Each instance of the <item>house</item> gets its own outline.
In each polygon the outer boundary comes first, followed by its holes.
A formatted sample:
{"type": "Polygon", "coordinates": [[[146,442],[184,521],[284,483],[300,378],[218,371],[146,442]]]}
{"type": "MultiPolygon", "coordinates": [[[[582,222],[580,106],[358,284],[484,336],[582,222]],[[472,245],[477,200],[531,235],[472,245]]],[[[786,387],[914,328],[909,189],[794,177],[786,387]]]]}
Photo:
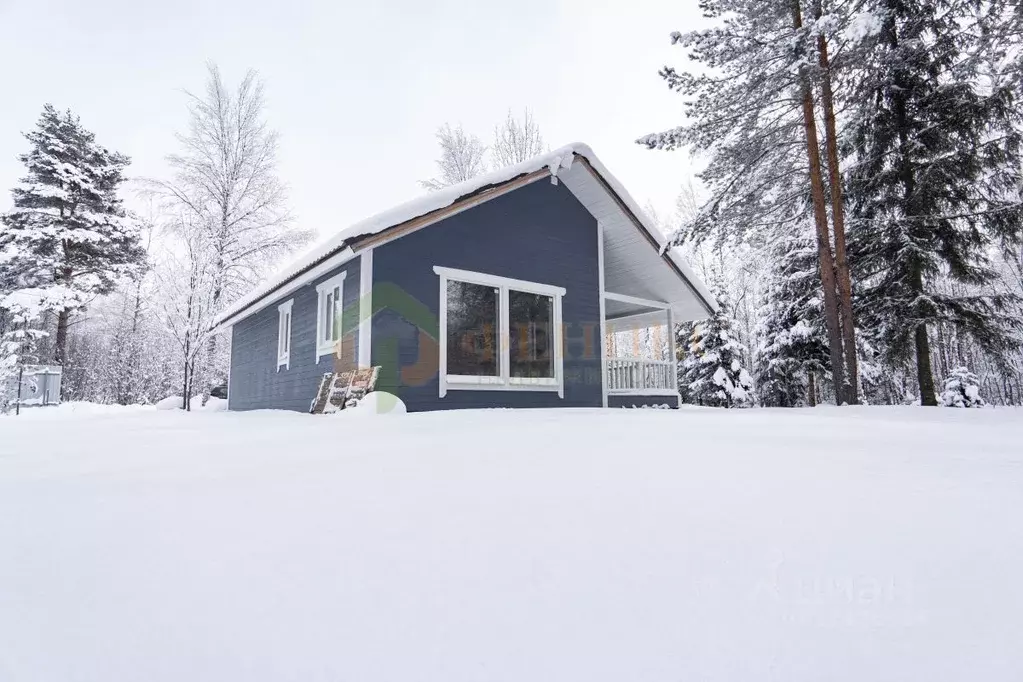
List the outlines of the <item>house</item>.
{"type": "Polygon", "coordinates": [[[713,297],[676,252],[664,249],[664,238],[586,144],[574,144],[392,208],[336,234],[227,309],[217,323],[232,332],[228,398],[230,410],[273,408],[307,411],[323,374],[337,367],[381,366],[377,388],[400,395],[410,411],[483,407],[573,407],[678,405],[674,346],[662,357],[607,358],[608,333],[705,318],[713,311],[713,297]]]}

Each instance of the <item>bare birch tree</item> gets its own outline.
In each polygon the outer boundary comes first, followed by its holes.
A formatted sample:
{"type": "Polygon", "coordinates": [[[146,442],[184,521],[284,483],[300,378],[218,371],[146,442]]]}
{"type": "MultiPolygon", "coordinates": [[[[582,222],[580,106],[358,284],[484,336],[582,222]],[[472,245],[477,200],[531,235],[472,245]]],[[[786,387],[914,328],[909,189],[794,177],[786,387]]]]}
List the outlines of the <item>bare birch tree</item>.
{"type": "Polygon", "coordinates": [[[436,136],[441,146],[441,155],[437,162],[439,173],[435,178],[421,181],[420,185],[431,192],[481,175],[488,170],[486,159],[487,148],[477,136],[466,132],[461,125],[453,128],[448,123],[438,129],[436,136]]]}
{"type": "Polygon", "coordinates": [[[543,137],[530,111],[527,107],[524,111],[522,119],[516,119],[510,108],[504,122],[495,127],[492,154],[494,165],[498,167],[511,165],[525,161],[546,151],[543,137]]]}
{"type": "MultiPolygon", "coordinates": [[[[175,173],[171,180],[154,183],[157,191],[178,210],[192,214],[187,223],[203,231],[203,239],[198,241],[191,235],[191,247],[200,246],[210,252],[202,258],[209,263],[210,304],[214,314],[258,280],[264,269],[308,242],[312,236],[311,231],[294,228],[287,206],[286,187],[277,174],[278,133],[267,126],[264,113],[265,103],[263,85],[255,71],[248,71],[235,91],[229,90],[215,64],[209,64],[206,91],[202,96],[188,93],[190,120],[188,132],[177,136],[182,151],[167,158],[175,173]]],[[[208,339],[208,360],[215,365],[210,368],[215,375],[218,371],[217,337],[212,335],[208,339]]]]}
{"type": "Polygon", "coordinates": [[[167,252],[159,273],[163,322],[174,341],[181,374],[182,406],[185,410],[191,410],[191,399],[202,386],[196,386],[197,378],[202,377],[206,368],[206,353],[210,352],[214,317],[217,311],[213,296],[219,266],[216,253],[210,244],[208,226],[196,220],[194,215],[183,211],[172,226],[179,239],[174,250],[167,252]]]}

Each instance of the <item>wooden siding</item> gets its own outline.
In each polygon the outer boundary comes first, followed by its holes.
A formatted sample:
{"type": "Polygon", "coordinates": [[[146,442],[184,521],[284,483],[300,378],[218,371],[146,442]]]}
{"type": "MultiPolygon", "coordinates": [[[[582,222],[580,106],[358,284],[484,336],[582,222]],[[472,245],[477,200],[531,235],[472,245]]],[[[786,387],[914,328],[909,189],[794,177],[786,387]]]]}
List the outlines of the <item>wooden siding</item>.
{"type": "Polygon", "coordinates": [[[541,180],[524,186],[396,240],[375,246],[373,260],[374,314],[372,330],[372,363],[383,367],[378,388],[399,394],[411,411],[459,408],[502,407],[601,407],[600,325],[597,221],[564,185],[541,180]],[[562,400],[556,393],[535,391],[450,390],[444,398],[439,397],[437,370],[439,355],[436,339],[439,304],[439,277],[432,271],[434,266],[456,268],[562,287],[568,291],[563,300],[563,320],[566,326],[565,369],[565,395],[562,400]]]}
{"type": "MultiPolygon", "coordinates": [[[[355,259],[287,295],[274,300],[257,312],[236,323],[232,328],[229,406],[230,410],[275,409],[308,411],[323,373],[334,370],[336,357],[332,354],[316,359],[316,316],[317,296],[316,285],[342,272],[347,272],[344,282],[343,303],[346,311],[357,310],[360,291],[360,259],[355,259]],[[277,367],[278,304],[293,298],[290,368],[277,367]]],[[[344,354],[354,364],[358,351],[358,335],[349,324],[344,342],[344,354]]]]}

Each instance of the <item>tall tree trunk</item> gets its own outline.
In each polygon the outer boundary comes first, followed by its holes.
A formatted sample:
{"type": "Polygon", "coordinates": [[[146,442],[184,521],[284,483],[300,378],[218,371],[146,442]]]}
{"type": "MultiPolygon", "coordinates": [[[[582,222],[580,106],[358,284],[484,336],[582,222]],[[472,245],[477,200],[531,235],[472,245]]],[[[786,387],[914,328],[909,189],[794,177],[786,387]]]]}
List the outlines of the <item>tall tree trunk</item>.
{"type": "MultiPolygon", "coordinates": [[[[65,307],[58,314],[56,334],[53,351],[54,364],[59,365],[64,365],[66,358],[66,352],[68,331],[70,316],[70,311],[65,307]]],[[[54,279],[57,284],[69,285],[72,279],[73,271],[71,267],[67,266],[60,266],[54,274],[54,279]]],[[[65,255],[68,248],[66,244],[63,247],[65,255]]],[[[63,387],[65,382],[61,382],[63,387]]]]}
{"type": "MultiPolygon", "coordinates": [[[[818,247],[818,253],[824,297],[824,310],[828,337],[836,404],[843,405],[843,350],[836,291],[835,266],[831,246],[823,185],[819,145],[811,86],[808,77],[803,70],[800,74],[803,120],[809,169],[811,195],[818,247]]],[[[794,27],[799,30],[802,26],[800,0],[790,0],[794,27]]]]}
{"type": "MultiPolygon", "coordinates": [[[[216,238],[215,245],[216,253],[214,271],[214,283],[211,300],[212,309],[214,313],[219,312],[225,286],[227,265],[226,258],[228,233],[229,229],[229,210],[231,195],[229,191],[221,205],[220,230],[216,238]]],[[[213,381],[219,382],[220,378],[214,370],[217,362],[217,354],[218,339],[217,334],[210,334],[207,341],[206,380],[202,388],[202,399],[204,404],[208,401],[213,381]]]]}
{"type": "Polygon", "coordinates": [[[191,377],[189,364],[186,358],[183,367],[183,376],[182,399],[182,408],[187,411],[190,409],[190,400],[189,395],[191,391],[190,383],[191,377]]]}
{"type": "Polygon", "coordinates": [[[919,385],[921,404],[925,406],[937,406],[937,399],[931,363],[929,341],[926,325],[922,324],[916,327],[914,336],[917,359],[917,376],[919,385]]]}
{"type": "MultiPolygon", "coordinates": [[[[844,348],[845,370],[845,384],[844,399],[850,404],[858,404],[858,371],[855,335],[855,326],[851,298],[851,278],[847,256],[842,185],[839,163],[836,120],[827,41],[822,33],[818,39],[819,64],[822,70],[821,90],[826,142],[826,150],[835,248],[834,252],[840,315],[844,348]]],[[[821,0],[815,0],[815,13],[818,19],[822,15],[821,0]]]]}
{"type": "Polygon", "coordinates": [[[808,373],[808,378],[807,393],[808,403],[810,407],[816,407],[817,405],[816,385],[815,378],[815,372],[811,369],[808,373]]]}
{"type": "MultiPolygon", "coordinates": [[[[909,122],[906,101],[906,81],[903,67],[897,66],[894,74],[892,92],[894,117],[899,140],[898,161],[900,180],[903,186],[903,215],[910,229],[914,229],[911,222],[915,212],[915,176],[912,162],[908,132],[909,122]]],[[[926,321],[919,321],[914,330],[914,343],[916,352],[917,379],[921,405],[937,406],[926,321]]],[[[915,298],[919,299],[925,296],[922,266],[913,258],[909,266],[908,285],[915,298]]],[[[896,51],[900,45],[894,17],[897,9],[893,0],[889,0],[890,15],[885,22],[885,36],[892,50],[896,51]]]]}
{"type": "Polygon", "coordinates": [[[53,352],[54,364],[59,365],[64,365],[66,358],[66,352],[68,329],[69,325],[70,311],[66,309],[62,309],[58,314],[57,319],[57,326],[53,352]]]}
{"type": "MultiPolygon", "coordinates": [[[[914,340],[917,359],[917,375],[921,405],[928,406],[937,406],[937,399],[934,382],[929,341],[926,322],[921,322],[916,327],[914,334],[914,340]]],[[[913,289],[922,294],[923,290],[923,278],[919,268],[914,268],[911,279],[913,289]]]]}
{"type": "Polygon", "coordinates": [[[126,405],[139,402],[140,397],[139,384],[140,364],[142,360],[140,351],[139,330],[142,312],[142,298],[141,294],[142,276],[138,276],[135,280],[135,292],[133,304],[128,357],[126,405]]]}
{"type": "MultiPolygon", "coordinates": [[[[184,335],[183,348],[184,363],[183,368],[183,385],[182,406],[186,411],[190,411],[190,403],[194,380],[194,354],[192,348],[193,342],[192,335],[195,311],[195,299],[198,280],[195,264],[193,260],[190,276],[189,292],[186,305],[186,323],[184,335]]],[[[198,337],[194,340],[198,344],[198,337]]]]}

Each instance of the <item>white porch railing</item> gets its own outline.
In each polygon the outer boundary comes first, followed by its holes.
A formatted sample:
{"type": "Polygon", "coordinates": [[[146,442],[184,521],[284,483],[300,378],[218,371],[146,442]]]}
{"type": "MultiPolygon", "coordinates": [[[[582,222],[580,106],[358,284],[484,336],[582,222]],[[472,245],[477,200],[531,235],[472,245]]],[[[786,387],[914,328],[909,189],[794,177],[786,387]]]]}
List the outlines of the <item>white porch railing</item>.
{"type": "Polygon", "coordinates": [[[653,391],[661,393],[677,391],[676,363],[670,360],[658,360],[639,358],[607,358],[608,392],[617,393],[653,391]]]}

